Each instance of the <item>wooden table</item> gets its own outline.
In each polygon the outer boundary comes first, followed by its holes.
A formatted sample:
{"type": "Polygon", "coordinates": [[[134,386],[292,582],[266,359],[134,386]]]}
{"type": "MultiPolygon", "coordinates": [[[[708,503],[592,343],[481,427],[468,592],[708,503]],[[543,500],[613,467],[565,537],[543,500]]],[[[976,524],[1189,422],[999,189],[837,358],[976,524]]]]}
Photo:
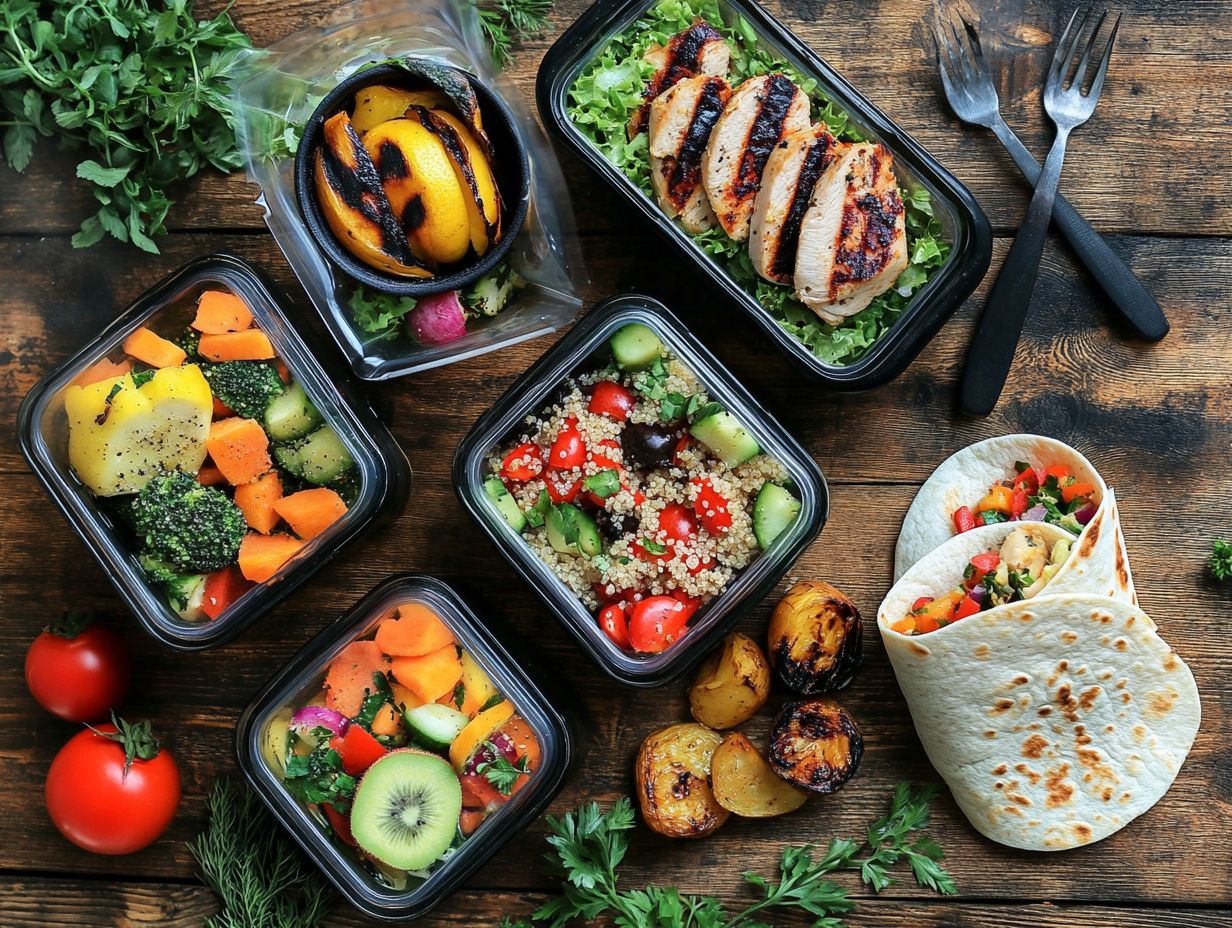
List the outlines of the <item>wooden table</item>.
{"type": "MultiPolygon", "coordinates": [[[[934,827],[963,895],[943,901],[903,881],[876,899],[849,882],[860,901],[852,926],[997,926],[1232,926],[1232,685],[1228,673],[1232,589],[1208,580],[1204,564],[1214,536],[1231,534],[1232,336],[1226,309],[1232,286],[1232,59],[1225,40],[1232,22],[1226,5],[1206,0],[1121,0],[1127,19],[1098,113],[1072,139],[1063,190],[1161,299],[1173,330],[1158,346],[1129,339],[1062,244],[1051,245],[1013,374],[995,415],[977,422],[955,413],[954,386],[985,285],[898,381],[864,396],[831,394],[801,379],[744,318],[732,311],[571,158],[566,165],[572,188],[585,193],[580,221],[592,282],[587,302],[632,287],[663,297],[693,324],[712,348],[815,454],[834,493],[831,521],[794,573],[840,584],[871,617],[888,586],[897,526],[917,486],[943,457],[973,440],[1010,431],[1041,431],[1073,443],[1093,458],[1118,493],[1141,601],[1194,670],[1204,697],[1204,722],[1189,760],[1171,792],[1141,820],[1096,846],[1054,856],[1016,853],[978,838],[947,796],[936,804],[934,827]]],[[[644,693],[617,686],[590,663],[461,511],[448,478],[452,450],[477,415],[549,345],[543,339],[371,389],[416,472],[411,503],[397,524],[364,539],[234,644],[204,654],[170,654],[140,632],[123,612],[100,569],[53,509],[18,453],[11,428],[0,440],[0,465],[6,499],[0,530],[0,762],[6,782],[1,794],[0,926],[123,925],[198,926],[213,904],[184,845],[203,823],[203,798],[214,777],[233,772],[232,725],[258,686],[320,628],[386,576],[413,568],[478,587],[498,628],[507,623],[567,675],[584,703],[587,754],[552,811],[627,793],[635,748],[646,731],[687,717],[681,685],[644,693]],[[131,644],[137,670],[126,714],[151,717],[173,748],[184,775],[184,803],[170,831],[148,851],[118,859],[89,856],[61,839],[45,813],[41,790],[49,762],[74,728],[51,718],[30,700],[20,673],[25,647],[49,618],[69,606],[113,612],[131,644]]],[[[304,326],[318,322],[252,203],[257,191],[240,176],[206,175],[181,192],[156,258],[110,242],[81,253],[68,240],[89,207],[88,194],[71,181],[71,163],[43,148],[24,178],[0,169],[0,378],[0,419],[12,423],[25,391],[148,286],[192,256],[226,250],[268,267],[289,288],[304,326]]],[[[991,135],[959,127],[940,99],[927,32],[928,0],[781,0],[770,7],[970,186],[993,221],[997,266],[1026,207],[1027,192],[991,135]]],[[[733,821],[707,842],[670,844],[639,827],[624,874],[629,883],[676,882],[686,890],[736,897],[741,870],[772,871],[782,845],[856,833],[881,812],[897,780],[934,781],[876,635],[871,635],[862,673],[843,697],[865,728],[867,749],[859,776],[839,793],[777,822],[733,821]]],[[[1070,4],[1040,0],[982,0],[985,43],[996,48],[1004,113],[1037,154],[1049,143],[1037,87],[1070,4]]],[[[541,872],[544,828],[541,822],[508,845],[425,925],[494,926],[502,913],[528,913],[551,886],[541,872]]],[[[327,0],[238,0],[234,16],[258,45],[268,44],[333,8],[327,0]]],[[[521,51],[512,75],[528,97],[547,41],[583,10],[585,0],[559,0],[552,36],[521,51]]],[[[760,638],[773,597],[746,618],[741,627],[760,638]]],[[[331,925],[362,924],[340,908],[331,925]]]]}

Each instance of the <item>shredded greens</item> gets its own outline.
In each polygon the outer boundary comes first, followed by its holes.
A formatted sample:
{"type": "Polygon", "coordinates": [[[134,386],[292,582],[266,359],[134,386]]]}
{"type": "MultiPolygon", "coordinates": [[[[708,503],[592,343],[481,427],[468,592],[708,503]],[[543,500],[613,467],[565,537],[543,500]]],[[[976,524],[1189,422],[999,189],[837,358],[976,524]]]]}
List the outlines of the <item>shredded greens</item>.
{"type": "MultiPolygon", "coordinates": [[[[670,38],[700,18],[724,32],[732,51],[729,79],[734,85],[753,76],[777,71],[791,78],[813,101],[813,119],[823,122],[836,138],[846,141],[862,141],[862,135],[833,101],[827,99],[815,79],[809,78],[762,46],[752,26],[742,18],[725,26],[717,0],[660,0],[647,14],[614,39],[579,75],[570,89],[569,117],[581,133],[616,167],[653,200],[646,132],[629,141],[625,127],[642,100],[643,87],[655,68],[642,57],[653,44],[666,45],[670,38]]],[[[766,308],[782,327],[826,364],[843,365],[857,361],[897,321],[912,297],[944,262],[950,246],[942,237],[926,188],[903,189],[909,264],[890,290],[839,326],[828,325],[793,297],[792,288],[766,281],[756,274],[744,243],[734,242],[718,227],[692,237],[699,247],[766,308]]]]}

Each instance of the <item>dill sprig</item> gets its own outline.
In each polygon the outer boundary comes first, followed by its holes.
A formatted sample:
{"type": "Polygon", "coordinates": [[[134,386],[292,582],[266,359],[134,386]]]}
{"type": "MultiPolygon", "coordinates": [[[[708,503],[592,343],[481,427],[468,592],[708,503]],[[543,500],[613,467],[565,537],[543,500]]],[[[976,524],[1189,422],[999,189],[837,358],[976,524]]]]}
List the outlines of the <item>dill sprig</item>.
{"type": "Polygon", "coordinates": [[[482,28],[494,58],[501,67],[506,66],[511,58],[513,48],[516,44],[538,36],[546,29],[548,16],[554,4],[554,0],[478,0],[478,11],[482,28]]]}

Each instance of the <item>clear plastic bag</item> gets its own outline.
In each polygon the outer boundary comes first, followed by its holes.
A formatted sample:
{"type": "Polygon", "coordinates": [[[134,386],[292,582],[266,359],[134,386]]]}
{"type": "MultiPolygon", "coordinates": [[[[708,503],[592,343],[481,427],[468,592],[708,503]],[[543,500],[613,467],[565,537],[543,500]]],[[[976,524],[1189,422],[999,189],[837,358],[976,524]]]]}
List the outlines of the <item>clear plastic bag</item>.
{"type": "Polygon", "coordinates": [[[249,177],[260,186],[266,224],[356,374],[364,379],[382,380],[468,358],[550,332],[571,320],[582,306],[578,292],[586,282],[567,189],[555,153],[519,93],[494,66],[483,39],[475,4],[461,0],[359,0],[341,7],[320,24],[293,34],[268,48],[251,52],[235,94],[238,144],[245,155],[249,177]],[[497,316],[467,321],[467,335],[442,345],[419,345],[400,324],[394,337],[373,338],[356,327],[349,301],[357,285],[329,262],[309,233],[296,202],[294,164],[299,129],[328,90],[363,65],[407,54],[435,56],[471,72],[480,82],[504,98],[516,116],[531,163],[530,211],[508,257],[515,271],[529,282],[516,301],[497,316]]]}

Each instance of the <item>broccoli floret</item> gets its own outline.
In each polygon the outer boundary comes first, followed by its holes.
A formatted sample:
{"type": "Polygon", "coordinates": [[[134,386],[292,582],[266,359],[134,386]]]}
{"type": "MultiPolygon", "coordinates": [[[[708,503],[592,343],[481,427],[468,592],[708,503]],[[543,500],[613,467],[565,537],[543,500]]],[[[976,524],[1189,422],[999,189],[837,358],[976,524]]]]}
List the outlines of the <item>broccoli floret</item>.
{"type": "Polygon", "coordinates": [[[184,619],[197,619],[202,617],[201,604],[206,578],[204,574],[194,573],[186,574],[179,571],[171,564],[147,554],[141,554],[139,560],[148,580],[153,584],[162,588],[172,609],[184,619]]]}
{"type": "Polygon", "coordinates": [[[224,404],[238,415],[247,418],[261,420],[270,402],[284,391],[285,387],[275,368],[269,364],[257,361],[233,361],[203,365],[202,370],[213,392],[224,404]]]}
{"type": "Polygon", "coordinates": [[[143,537],[148,554],[154,558],[165,561],[180,571],[207,572],[220,569],[235,562],[246,531],[246,522],[240,509],[220,490],[199,484],[192,476],[174,470],[157,475],[139,493],[132,503],[131,514],[135,531],[143,537]]]}
{"type": "Polygon", "coordinates": [[[1225,582],[1232,579],[1232,543],[1217,539],[1214,543],[1213,552],[1209,561],[1209,569],[1216,580],[1225,582]]]}

